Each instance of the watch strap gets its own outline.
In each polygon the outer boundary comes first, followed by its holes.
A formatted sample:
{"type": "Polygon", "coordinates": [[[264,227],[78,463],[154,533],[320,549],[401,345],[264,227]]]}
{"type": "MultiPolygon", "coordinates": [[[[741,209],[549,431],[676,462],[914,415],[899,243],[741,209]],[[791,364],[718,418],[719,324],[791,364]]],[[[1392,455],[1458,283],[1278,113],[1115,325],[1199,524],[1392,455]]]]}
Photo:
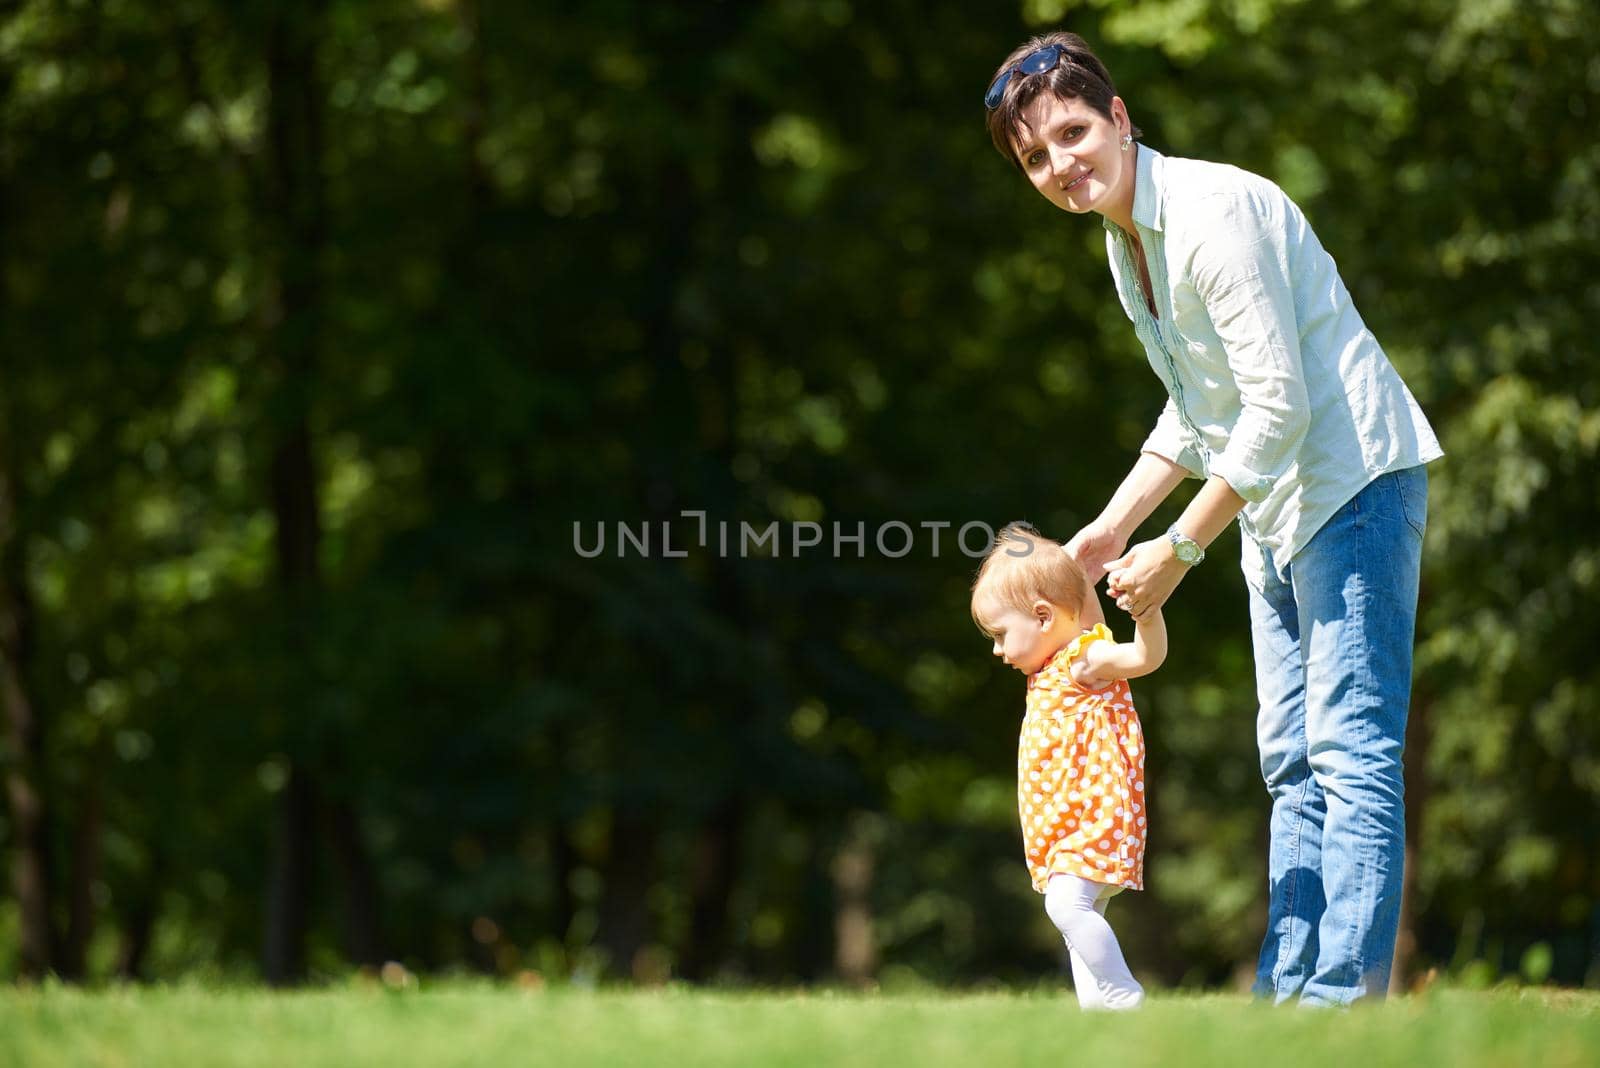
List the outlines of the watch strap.
{"type": "Polygon", "coordinates": [[[1200,564],[1205,558],[1205,551],[1196,541],[1185,534],[1174,524],[1167,531],[1168,538],[1178,559],[1191,567],[1200,564]],[[1184,557],[1192,554],[1193,558],[1188,560],[1184,557]]]}

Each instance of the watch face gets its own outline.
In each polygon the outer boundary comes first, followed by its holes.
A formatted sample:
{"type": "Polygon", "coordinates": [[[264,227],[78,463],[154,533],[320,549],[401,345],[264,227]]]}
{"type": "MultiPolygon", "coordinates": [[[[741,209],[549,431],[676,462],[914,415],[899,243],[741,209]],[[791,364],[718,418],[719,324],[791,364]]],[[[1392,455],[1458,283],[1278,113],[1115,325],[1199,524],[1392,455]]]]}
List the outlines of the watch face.
{"type": "Polygon", "coordinates": [[[1200,556],[1199,547],[1197,543],[1181,535],[1173,537],[1172,542],[1175,556],[1180,561],[1186,564],[1192,564],[1198,560],[1200,556]]]}

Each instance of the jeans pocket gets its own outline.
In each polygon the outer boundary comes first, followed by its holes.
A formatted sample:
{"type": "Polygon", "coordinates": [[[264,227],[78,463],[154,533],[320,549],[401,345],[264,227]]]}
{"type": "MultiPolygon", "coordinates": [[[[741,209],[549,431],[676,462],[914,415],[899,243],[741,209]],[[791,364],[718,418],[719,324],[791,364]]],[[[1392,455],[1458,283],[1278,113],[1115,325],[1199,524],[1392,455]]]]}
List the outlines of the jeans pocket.
{"type": "Polygon", "coordinates": [[[1425,533],[1428,492],[1428,482],[1425,468],[1419,465],[1396,473],[1394,478],[1402,513],[1407,523],[1418,537],[1422,538],[1425,533]]]}

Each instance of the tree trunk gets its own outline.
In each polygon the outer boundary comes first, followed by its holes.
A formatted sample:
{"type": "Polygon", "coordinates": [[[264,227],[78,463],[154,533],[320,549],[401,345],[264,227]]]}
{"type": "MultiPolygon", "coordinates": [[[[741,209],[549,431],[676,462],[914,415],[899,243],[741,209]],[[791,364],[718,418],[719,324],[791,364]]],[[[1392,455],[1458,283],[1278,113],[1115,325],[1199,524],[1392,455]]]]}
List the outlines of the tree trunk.
{"type": "Polygon", "coordinates": [[[703,981],[711,977],[725,957],[728,913],[737,870],[743,823],[743,808],[738,797],[725,801],[701,829],[696,843],[691,872],[691,918],[689,940],[680,965],[682,977],[691,981],[703,981]]]}
{"type": "Polygon", "coordinates": [[[278,837],[269,887],[263,968],[267,982],[277,987],[301,981],[305,973],[304,945],[310,905],[312,848],[314,826],[315,798],[313,785],[300,767],[292,767],[284,789],[280,806],[278,837]]]}
{"type": "Polygon", "coordinates": [[[359,821],[351,804],[342,800],[330,806],[328,814],[333,853],[344,891],[344,928],[346,955],[351,962],[360,965],[379,965],[386,959],[381,932],[380,899],[376,876],[360,831],[359,821]]]}
{"type": "Polygon", "coordinates": [[[89,752],[83,796],[74,831],[68,923],[60,954],[59,971],[64,979],[81,980],[86,977],[87,950],[95,925],[94,887],[100,876],[101,850],[104,821],[103,788],[104,768],[107,757],[106,743],[103,736],[89,752]]]}
{"type": "Polygon", "coordinates": [[[613,822],[610,849],[604,873],[604,888],[600,914],[599,942],[607,957],[609,971],[620,977],[632,976],[636,964],[641,961],[641,951],[650,943],[652,931],[648,897],[655,875],[655,831],[650,822],[638,813],[618,813],[613,822]]]}
{"type": "Polygon", "coordinates": [[[145,963],[158,910],[161,891],[166,871],[166,857],[157,840],[150,843],[150,860],[148,869],[138,890],[124,896],[121,920],[121,936],[115,964],[115,974],[128,982],[144,980],[145,963]]]}
{"type": "MultiPolygon", "coordinates": [[[[57,940],[52,921],[51,853],[46,795],[41,782],[44,727],[28,686],[34,638],[32,602],[27,582],[24,536],[19,527],[21,479],[19,432],[13,408],[17,380],[11,360],[18,342],[9,329],[6,261],[0,255],[0,356],[4,382],[0,386],[0,703],[3,707],[6,752],[0,753],[11,820],[12,884],[19,908],[19,965],[22,975],[39,977],[55,967],[57,940]]],[[[0,122],[0,234],[5,234],[13,215],[11,175],[18,164],[4,126],[0,122]]],[[[9,102],[15,70],[0,62],[0,107],[9,102]]]]}
{"type": "Polygon", "coordinates": [[[17,512],[16,482],[9,427],[0,424],[0,700],[4,705],[8,751],[4,766],[13,845],[12,879],[20,913],[20,968],[23,975],[39,977],[56,968],[58,942],[52,922],[51,849],[45,797],[40,781],[44,731],[27,685],[27,666],[31,663],[33,616],[16,518],[17,512]]]}
{"type": "Polygon", "coordinates": [[[275,548],[288,625],[286,660],[298,673],[285,688],[289,777],[280,801],[278,839],[269,876],[264,961],[265,978],[273,984],[293,983],[303,977],[306,928],[309,923],[316,796],[316,756],[305,739],[306,715],[314,683],[305,667],[315,662],[311,645],[319,585],[320,513],[310,425],[310,405],[322,326],[321,261],[326,241],[322,138],[322,93],[316,66],[316,45],[324,26],[325,0],[279,5],[267,33],[266,54],[270,95],[267,120],[268,153],[263,222],[275,265],[265,309],[265,348],[270,368],[279,380],[267,427],[272,436],[271,491],[276,528],[275,548]]]}
{"type": "MultiPolygon", "coordinates": [[[[1390,994],[1400,994],[1409,990],[1417,947],[1415,887],[1420,845],[1430,792],[1427,764],[1432,737],[1431,724],[1432,695],[1414,683],[1406,734],[1404,779],[1406,825],[1400,915],[1389,986],[1390,994]]],[[[1424,584],[1419,586],[1417,617],[1420,625],[1427,600],[1427,590],[1424,584]]]]}
{"type": "MultiPolygon", "coordinates": [[[[304,946],[311,908],[317,783],[301,730],[311,686],[303,675],[286,685],[289,763],[287,784],[279,799],[278,833],[268,885],[264,974],[272,985],[290,985],[304,978],[304,946]]],[[[273,476],[280,581],[290,616],[288,662],[297,666],[309,664],[312,651],[304,628],[311,623],[317,577],[315,552],[318,535],[315,485],[311,471],[309,436],[302,422],[274,455],[273,476]]]]}
{"type": "Polygon", "coordinates": [[[115,974],[121,979],[134,982],[143,981],[145,962],[151,939],[156,913],[153,896],[141,899],[124,913],[122,933],[115,966],[115,974]]]}
{"type": "Polygon", "coordinates": [[[1401,994],[1409,989],[1418,943],[1415,893],[1416,875],[1424,819],[1429,798],[1429,784],[1426,767],[1431,740],[1430,706],[1432,698],[1418,690],[1413,697],[1408,723],[1405,767],[1406,823],[1402,892],[1399,926],[1389,988],[1390,994],[1401,994]]]}
{"type": "Polygon", "coordinates": [[[803,870],[803,883],[796,930],[788,942],[790,955],[796,975],[804,983],[815,983],[826,979],[834,963],[834,947],[837,937],[835,926],[835,892],[829,862],[829,836],[814,823],[808,827],[807,862],[803,870]]]}
{"type": "Polygon", "coordinates": [[[577,909],[577,900],[572,888],[572,877],[578,866],[579,858],[568,828],[559,813],[550,825],[554,887],[554,914],[552,918],[552,926],[558,941],[565,947],[570,936],[577,909]]]}
{"type": "Polygon", "coordinates": [[[868,828],[858,819],[836,854],[832,868],[835,890],[835,971],[842,982],[857,986],[870,985],[876,975],[877,955],[871,903],[871,890],[874,872],[875,850],[868,828]]]}

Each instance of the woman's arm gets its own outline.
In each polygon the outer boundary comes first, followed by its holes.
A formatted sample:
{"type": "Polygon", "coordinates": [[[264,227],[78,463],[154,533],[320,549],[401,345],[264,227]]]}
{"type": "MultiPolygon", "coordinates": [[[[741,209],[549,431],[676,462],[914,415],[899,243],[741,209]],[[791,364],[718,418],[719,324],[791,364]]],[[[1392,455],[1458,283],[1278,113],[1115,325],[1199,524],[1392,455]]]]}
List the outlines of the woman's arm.
{"type": "Polygon", "coordinates": [[[1066,544],[1066,550],[1084,572],[1092,587],[1106,574],[1106,563],[1122,556],[1130,536],[1188,475],[1186,469],[1172,461],[1152,453],[1142,453],[1099,516],[1077,532],[1066,544]]]}
{"type": "MultiPolygon", "coordinates": [[[[1138,618],[1147,612],[1161,608],[1191,567],[1178,560],[1168,537],[1163,534],[1156,538],[1140,543],[1109,565],[1108,589],[1119,607],[1138,618]]],[[[1222,477],[1213,474],[1175,524],[1178,530],[1206,548],[1238,514],[1246,503],[1222,477]]]]}
{"type": "Polygon", "coordinates": [[[1175,523],[1178,530],[1198,543],[1205,550],[1234,519],[1247,503],[1224,478],[1213,474],[1175,523]]]}
{"type": "Polygon", "coordinates": [[[1117,530],[1125,542],[1135,531],[1189,474],[1185,468],[1164,457],[1148,452],[1142,453],[1099,517],[1117,530]]]}
{"type": "Polygon", "coordinates": [[[1310,427],[1313,416],[1300,345],[1296,271],[1290,260],[1310,230],[1298,208],[1275,186],[1270,192],[1241,190],[1212,202],[1208,219],[1190,228],[1189,239],[1177,243],[1191,250],[1186,271],[1225,355],[1241,408],[1224,449],[1211,458],[1209,472],[1222,477],[1245,501],[1261,501],[1292,467],[1310,427]]]}

